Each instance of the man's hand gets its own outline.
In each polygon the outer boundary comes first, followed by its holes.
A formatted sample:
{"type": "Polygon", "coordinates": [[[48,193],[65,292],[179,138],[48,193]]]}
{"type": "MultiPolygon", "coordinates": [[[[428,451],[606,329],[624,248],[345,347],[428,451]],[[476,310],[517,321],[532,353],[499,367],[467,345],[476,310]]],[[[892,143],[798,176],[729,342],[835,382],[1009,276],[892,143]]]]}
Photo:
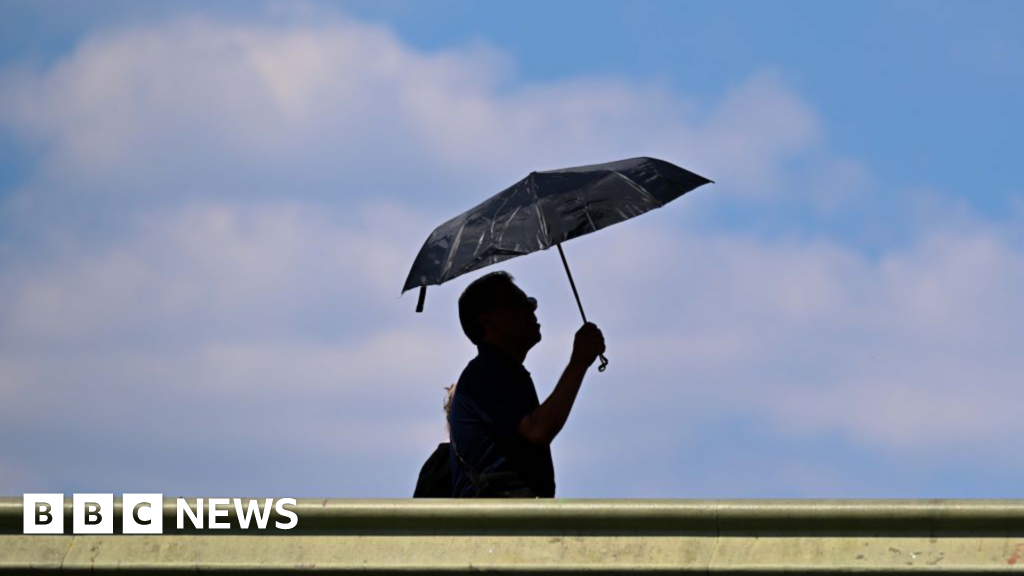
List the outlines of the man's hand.
{"type": "Polygon", "coordinates": [[[589,367],[595,361],[597,357],[605,352],[605,344],[602,332],[594,323],[587,322],[576,332],[570,363],[589,367]]]}

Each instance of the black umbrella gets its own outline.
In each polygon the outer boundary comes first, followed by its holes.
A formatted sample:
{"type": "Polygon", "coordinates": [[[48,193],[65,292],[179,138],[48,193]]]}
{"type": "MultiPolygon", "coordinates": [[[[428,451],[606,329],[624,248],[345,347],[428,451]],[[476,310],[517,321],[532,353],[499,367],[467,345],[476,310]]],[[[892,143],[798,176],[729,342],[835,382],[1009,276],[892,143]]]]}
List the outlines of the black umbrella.
{"type": "MultiPolygon", "coordinates": [[[[593,232],[660,207],[694,189],[712,181],[667,162],[649,157],[641,157],[613,162],[548,171],[536,171],[475,207],[442,224],[432,232],[416,257],[402,292],[420,286],[420,292],[416,312],[422,312],[427,285],[438,285],[461,275],[514,257],[557,246],[584,322],[586,318],[561,246],[562,242],[593,232]]],[[[600,372],[606,368],[607,361],[602,354],[600,372]]]]}

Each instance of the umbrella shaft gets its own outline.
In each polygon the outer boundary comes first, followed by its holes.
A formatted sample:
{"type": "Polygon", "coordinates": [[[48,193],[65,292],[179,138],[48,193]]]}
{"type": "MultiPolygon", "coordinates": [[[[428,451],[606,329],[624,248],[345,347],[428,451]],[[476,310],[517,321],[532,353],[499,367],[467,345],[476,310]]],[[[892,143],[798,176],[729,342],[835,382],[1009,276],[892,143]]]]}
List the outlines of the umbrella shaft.
{"type": "Polygon", "coordinates": [[[584,323],[587,323],[586,317],[576,288],[563,251],[559,242],[557,246],[571,286],[576,300],[584,323]]]}
{"type": "MultiPolygon", "coordinates": [[[[581,314],[584,324],[588,323],[580,300],[570,271],[560,243],[558,243],[557,246],[568,277],[581,314]]],[[[601,363],[598,369],[601,372],[605,371],[608,364],[607,358],[602,354],[600,354],[601,363]]]]}

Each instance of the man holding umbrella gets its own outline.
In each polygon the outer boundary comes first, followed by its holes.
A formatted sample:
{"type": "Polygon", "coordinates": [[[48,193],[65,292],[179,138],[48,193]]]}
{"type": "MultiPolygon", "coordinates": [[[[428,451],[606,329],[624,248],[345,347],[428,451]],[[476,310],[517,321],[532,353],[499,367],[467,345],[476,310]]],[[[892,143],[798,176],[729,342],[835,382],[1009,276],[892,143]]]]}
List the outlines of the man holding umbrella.
{"type": "Polygon", "coordinates": [[[598,371],[604,372],[608,365],[602,332],[587,320],[561,244],[659,208],[711,180],[663,160],[646,157],[547,171],[536,171],[497,194],[435,228],[415,258],[402,292],[419,287],[416,311],[423,312],[427,285],[440,285],[459,276],[513,258],[556,247],[564,267],[583,322],[576,335],[571,359],[550,397],[541,405],[528,371],[522,365],[529,350],[541,339],[535,300],[523,293],[506,273],[488,274],[473,282],[459,299],[460,319],[466,335],[479,349],[479,355],[469,363],[459,380],[449,418],[451,434],[451,466],[456,496],[554,497],[555,485],[549,445],[566,421],[588,368],[600,357],[598,371]]]}
{"type": "Polygon", "coordinates": [[[588,369],[605,350],[604,336],[594,323],[586,323],[576,333],[572,354],[562,375],[549,397],[540,404],[530,373],[522,366],[528,353],[542,338],[536,314],[537,301],[523,292],[505,271],[486,274],[470,284],[459,299],[460,322],[466,335],[478,348],[478,354],[467,366],[459,378],[449,415],[452,455],[453,496],[461,497],[555,497],[555,484],[550,444],[565,424],[588,369]]]}

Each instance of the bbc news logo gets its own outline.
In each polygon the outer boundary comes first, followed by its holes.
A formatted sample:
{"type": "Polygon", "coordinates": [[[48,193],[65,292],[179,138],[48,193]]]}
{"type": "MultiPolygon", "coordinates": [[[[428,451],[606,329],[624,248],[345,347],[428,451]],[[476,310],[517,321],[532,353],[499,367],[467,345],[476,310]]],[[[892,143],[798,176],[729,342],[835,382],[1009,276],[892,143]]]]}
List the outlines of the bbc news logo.
{"type": "MultiPolygon", "coordinates": [[[[196,529],[217,529],[230,529],[231,523],[224,519],[231,515],[232,503],[239,526],[248,530],[251,523],[258,529],[267,529],[272,509],[288,522],[274,521],[275,529],[293,529],[299,521],[296,512],[285,509],[285,505],[296,506],[294,498],[265,499],[261,508],[258,500],[251,499],[245,507],[241,498],[208,498],[207,516],[204,523],[204,498],[197,498],[195,511],[184,498],[176,498],[176,525],[178,530],[184,530],[186,519],[196,529]]],[[[74,534],[114,534],[114,494],[75,493],[73,497],[72,517],[74,534]]],[[[59,493],[43,494],[23,494],[23,530],[25,534],[64,534],[64,495],[59,493]]],[[[163,534],[163,494],[123,494],[122,499],[122,534],[163,534]]]]}

